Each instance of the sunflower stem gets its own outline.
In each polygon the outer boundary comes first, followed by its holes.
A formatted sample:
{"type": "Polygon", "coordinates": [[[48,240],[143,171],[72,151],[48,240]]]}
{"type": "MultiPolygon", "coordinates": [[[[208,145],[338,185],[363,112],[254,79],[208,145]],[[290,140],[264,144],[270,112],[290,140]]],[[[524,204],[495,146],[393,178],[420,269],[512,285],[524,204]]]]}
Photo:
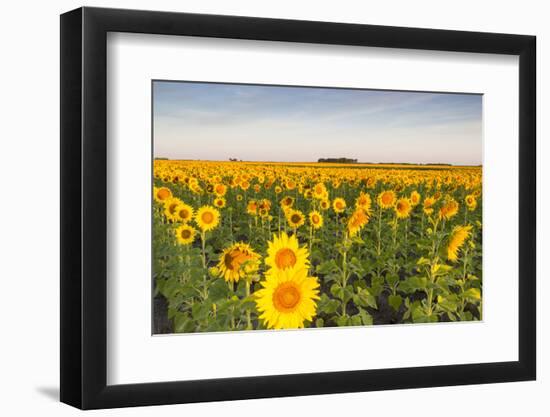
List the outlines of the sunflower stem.
{"type": "Polygon", "coordinates": [[[203,292],[204,290],[203,297],[205,301],[208,297],[207,282],[206,259],[205,245],[206,237],[206,232],[202,230],[201,235],[202,263],[204,271],[203,276],[203,292]]]}
{"type": "Polygon", "coordinates": [[[344,233],[344,247],[342,255],[342,316],[346,316],[346,309],[345,290],[347,283],[347,235],[348,234],[344,233]]]}
{"type": "MultiPolygon", "coordinates": [[[[253,328],[251,320],[251,313],[249,308],[247,308],[246,311],[247,326],[247,330],[253,330],[253,328]]],[[[250,297],[250,281],[248,277],[247,277],[245,281],[246,298],[250,297]]]]}

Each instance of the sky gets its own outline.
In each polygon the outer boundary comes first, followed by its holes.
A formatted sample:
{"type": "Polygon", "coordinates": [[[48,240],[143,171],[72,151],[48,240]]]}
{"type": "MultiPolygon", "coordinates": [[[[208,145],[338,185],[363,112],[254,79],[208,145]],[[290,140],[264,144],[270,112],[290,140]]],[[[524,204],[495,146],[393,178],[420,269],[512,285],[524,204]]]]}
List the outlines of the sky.
{"type": "Polygon", "coordinates": [[[227,160],[231,158],[247,161],[276,161],[313,162],[320,158],[343,157],[356,159],[360,162],[450,163],[457,165],[480,165],[482,161],[482,95],[329,88],[183,82],[153,81],[153,124],[154,156],[176,159],[211,160],[227,160]]]}

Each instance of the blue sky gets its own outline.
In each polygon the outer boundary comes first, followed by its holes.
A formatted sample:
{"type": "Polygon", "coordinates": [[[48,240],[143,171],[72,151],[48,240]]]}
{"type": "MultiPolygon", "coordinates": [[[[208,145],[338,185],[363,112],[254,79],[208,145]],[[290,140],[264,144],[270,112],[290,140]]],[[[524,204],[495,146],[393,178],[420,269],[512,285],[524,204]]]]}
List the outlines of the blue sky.
{"type": "Polygon", "coordinates": [[[227,160],[231,157],[249,161],[314,161],[323,157],[343,157],[356,158],[361,162],[394,162],[472,164],[482,164],[482,95],[295,87],[155,81],[153,87],[154,113],[154,156],[176,159],[227,160]]]}

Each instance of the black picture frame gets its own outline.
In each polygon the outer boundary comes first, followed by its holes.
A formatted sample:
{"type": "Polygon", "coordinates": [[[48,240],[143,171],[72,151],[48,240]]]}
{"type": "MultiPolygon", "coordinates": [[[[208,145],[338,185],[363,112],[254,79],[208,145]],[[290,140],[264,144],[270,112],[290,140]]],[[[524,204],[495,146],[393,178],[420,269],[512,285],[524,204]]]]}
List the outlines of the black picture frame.
{"type": "Polygon", "coordinates": [[[532,380],[536,378],[536,223],[536,38],[532,36],[274,19],[96,8],[84,7],[61,15],[61,319],[61,401],[82,409],[89,409],[321,394],[532,380]],[[519,329],[519,361],[507,362],[265,376],[107,386],[107,284],[106,262],[107,254],[107,182],[106,40],[108,32],[121,32],[327,44],[516,55],[519,59],[519,329]]]}

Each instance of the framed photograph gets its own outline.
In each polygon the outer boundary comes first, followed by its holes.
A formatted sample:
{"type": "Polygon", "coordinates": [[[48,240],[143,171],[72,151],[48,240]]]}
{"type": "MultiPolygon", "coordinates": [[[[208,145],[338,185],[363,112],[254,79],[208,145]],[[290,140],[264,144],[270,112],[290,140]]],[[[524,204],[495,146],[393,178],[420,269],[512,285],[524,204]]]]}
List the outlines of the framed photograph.
{"type": "Polygon", "coordinates": [[[227,16],[93,8],[82,8],[61,15],[61,401],[85,409],[534,380],[536,375],[535,254],[536,243],[535,38],[531,36],[227,16]]]}

